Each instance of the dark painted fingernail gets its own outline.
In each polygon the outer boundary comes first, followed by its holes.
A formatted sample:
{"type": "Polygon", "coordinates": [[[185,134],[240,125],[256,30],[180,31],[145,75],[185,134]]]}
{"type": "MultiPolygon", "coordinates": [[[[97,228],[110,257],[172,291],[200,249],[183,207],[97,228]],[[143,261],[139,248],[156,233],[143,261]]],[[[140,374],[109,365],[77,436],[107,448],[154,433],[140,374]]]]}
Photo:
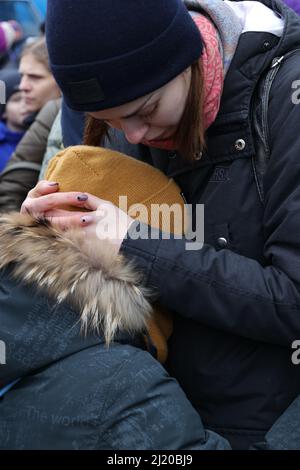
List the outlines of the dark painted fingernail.
{"type": "Polygon", "coordinates": [[[81,221],[84,223],[89,223],[94,219],[90,216],[85,216],[81,218],[81,221]]]}
{"type": "Polygon", "coordinates": [[[49,183],[48,184],[48,185],[54,187],[54,186],[58,186],[60,184],[55,182],[51,182],[49,183]]]}
{"type": "Polygon", "coordinates": [[[77,200],[81,202],[87,201],[88,200],[88,196],[83,194],[84,195],[77,196],[77,200]]]}

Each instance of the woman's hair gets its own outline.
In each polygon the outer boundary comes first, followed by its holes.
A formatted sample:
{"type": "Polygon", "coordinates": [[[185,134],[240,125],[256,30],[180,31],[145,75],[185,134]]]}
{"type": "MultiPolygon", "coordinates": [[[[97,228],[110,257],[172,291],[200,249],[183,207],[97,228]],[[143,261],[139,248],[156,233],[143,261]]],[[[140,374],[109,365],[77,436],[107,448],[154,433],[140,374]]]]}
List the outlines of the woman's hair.
{"type": "Polygon", "coordinates": [[[44,65],[50,73],[50,70],[49,57],[45,38],[41,38],[36,40],[28,45],[24,48],[21,55],[21,59],[25,56],[30,54],[31,55],[40,63],[44,65]]]}
{"type": "MultiPolygon", "coordinates": [[[[205,132],[203,116],[204,89],[203,82],[203,74],[202,61],[199,60],[191,65],[191,83],[184,111],[180,121],[174,138],[179,152],[187,161],[192,161],[202,152],[205,147],[205,132]]],[[[109,138],[108,132],[110,127],[103,121],[87,116],[84,135],[84,145],[98,146],[103,144],[105,137],[109,138]]]]}

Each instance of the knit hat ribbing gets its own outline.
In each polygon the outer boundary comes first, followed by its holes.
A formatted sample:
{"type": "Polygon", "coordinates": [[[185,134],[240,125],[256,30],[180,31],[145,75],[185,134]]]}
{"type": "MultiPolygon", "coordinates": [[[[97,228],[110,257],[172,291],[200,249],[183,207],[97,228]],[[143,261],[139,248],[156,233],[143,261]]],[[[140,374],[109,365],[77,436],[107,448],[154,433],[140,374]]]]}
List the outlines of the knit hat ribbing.
{"type": "Polygon", "coordinates": [[[46,27],[47,42],[53,74],[63,93],[67,105],[75,110],[88,112],[102,110],[130,102],[159,88],[173,79],[200,57],[203,45],[200,34],[182,0],[117,0],[50,0],[48,4],[46,27]]]}
{"type": "MultiPolygon", "coordinates": [[[[153,227],[173,233],[182,234],[189,223],[181,191],[175,182],[160,171],[150,165],[118,152],[102,148],[86,146],[74,146],[59,152],[49,163],[45,176],[47,180],[59,182],[59,191],[65,192],[72,191],[87,192],[110,202],[119,207],[119,196],[125,196],[127,200],[127,207],[129,215],[153,227]],[[182,217],[175,220],[166,213],[160,212],[158,206],[162,207],[163,203],[170,207],[176,205],[182,217]]],[[[78,210],[69,206],[67,210],[78,210]]]]}

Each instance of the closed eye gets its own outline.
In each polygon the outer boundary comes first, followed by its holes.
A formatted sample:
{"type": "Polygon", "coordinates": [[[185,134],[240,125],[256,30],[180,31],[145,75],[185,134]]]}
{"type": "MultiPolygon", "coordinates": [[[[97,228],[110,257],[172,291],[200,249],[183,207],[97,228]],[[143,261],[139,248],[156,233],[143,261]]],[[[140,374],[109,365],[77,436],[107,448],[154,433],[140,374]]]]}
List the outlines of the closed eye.
{"type": "Polygon", "coordinates": [[[154,115],[156,112],[158,108],[158,103],[156,103],[154,107],[151,111],[146,113],[147,114],[140,114],[140,117],[148,119],[151,119],[154,115]]]}
{"type": "MultiPolygon", "coordinates": [[[[157,110],[159,105],[159,102],[157,102],[151,110],[149,113],[149,111],[143,114],[139,113],[139,114],[132,115],[122,118],[125,119],[130,119],[135,116],[136,116],[145,120],[151,120],[152,116],[153,117],[157,110]]],[[[104,119],[103,122],[112,127],[115,127],[114,123],[117,121],[114,119],[108,120],[110,119],[104,119]]]]}

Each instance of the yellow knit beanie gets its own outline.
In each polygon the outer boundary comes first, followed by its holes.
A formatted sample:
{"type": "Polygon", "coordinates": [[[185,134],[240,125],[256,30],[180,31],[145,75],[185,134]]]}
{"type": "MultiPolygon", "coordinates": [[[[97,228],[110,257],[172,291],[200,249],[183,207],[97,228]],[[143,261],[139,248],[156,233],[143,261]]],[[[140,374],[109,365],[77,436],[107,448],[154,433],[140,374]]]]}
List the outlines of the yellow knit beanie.
{"type": "MultiPolygon", "coordinates": [[[[68,148],[58,153],[50,162],[44,178],[59,183],[59,191],[65,192],[72,191],[87,192],[102,199],[110,201],[119,207],[119,196],[127,196],[128,214],[145,223],[165,231],[167,226],[172,233],[182,233],[187,222],[182,194],[176,183],[161,172],[150,165],[118,152],[98,147],[78,146],[68,148]],[[162,204],[179,208],[182,214],[182,219],[174,220],[168,216],[166,212],[157,210],[162,204]]],[[[163,312],[159,307],[155,307],[154,317],[148,324],[148,333],[157,350],[158,359],[163,362],[167,359],[167,340],[172,331],[172,320],[168,312],[163,312]]]]}
{"type": "MultiPolygon", "coordinates": [[[[176,183],[165,175],[159,170],[150,165],[118,152],[98,147],[82,146],[68,148],[60,152],[50,161],[45,175],[45,179],[58,182],[60,191],[66,192],[71,191],[87,192],[110,202],[119,207],[119,196],[126,196],[130,216],[162,230],[166,228],[173,233],[182,233],[187,220],[184,214],[184,200],[180,190],[176,183]],[[176,205],[182,215],[182,222],[179,217],[175,219],[170,218],[170,225],[163,211],[159,212],[158,207],[164,204],[170,207],[176,205]],[[141,209],[142,205],[147,211],[141,209]]],[[[67,209],[78,210],[70,207],[67,209]]]]}

